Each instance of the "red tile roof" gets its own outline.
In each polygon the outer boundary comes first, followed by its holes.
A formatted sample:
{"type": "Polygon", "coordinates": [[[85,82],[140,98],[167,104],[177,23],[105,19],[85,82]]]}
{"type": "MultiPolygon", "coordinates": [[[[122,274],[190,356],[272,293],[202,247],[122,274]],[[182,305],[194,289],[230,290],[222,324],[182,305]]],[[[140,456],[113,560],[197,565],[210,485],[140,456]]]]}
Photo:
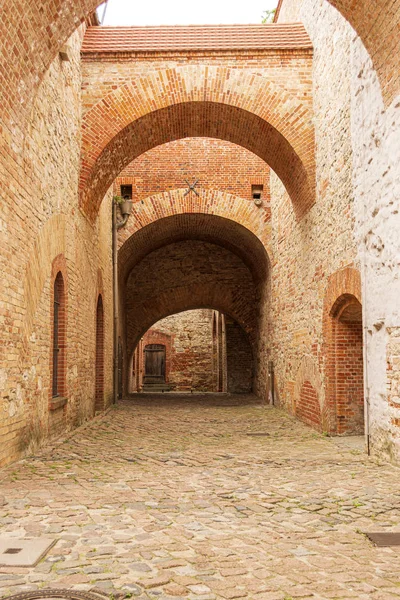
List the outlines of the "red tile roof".
{"type": "Polygon", "coordinates": [[[303,25],[299,23],[283,24],[274,24],[236,25],[143,26],[121,27],[89,27],[85,35],[82,48],[82,53],[119,53],[142,52],[184,51],[256,50],[281,49],[312,49],[312,43],[303,25]]]}

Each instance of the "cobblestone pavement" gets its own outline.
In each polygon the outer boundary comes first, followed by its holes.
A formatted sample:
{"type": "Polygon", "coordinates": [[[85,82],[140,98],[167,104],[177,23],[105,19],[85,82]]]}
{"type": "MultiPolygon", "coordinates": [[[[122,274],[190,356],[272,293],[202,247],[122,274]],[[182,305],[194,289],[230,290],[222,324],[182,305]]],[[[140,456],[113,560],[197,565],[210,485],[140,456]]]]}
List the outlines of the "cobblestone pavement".
{"type": "Polygon", "coordinates": [[[256,600],[323,599],[400,599],[400,548],[375,548],[361,533],[367,531],[400,531],[400,472],[395,467],[375,463],[366,457],[359,438],[329,439],[319,435],[280,410],[257,405],[253,397],[238,398],[245,404],[235,405],[237,398],[227,396],[169,396],[138,396],[115,407],[105,416],[94,420],[63,441],[47,446],[41,453],[1,471],[1,536],[29,537],[46,536],[60,540],[38,566],[31,568],[0,568],[0,592],[2,596],[49,586],[89,590],[97,587],[113,594],[122,590],[135,599],[180,599],[201,600],[247,598],[256,600]]]}

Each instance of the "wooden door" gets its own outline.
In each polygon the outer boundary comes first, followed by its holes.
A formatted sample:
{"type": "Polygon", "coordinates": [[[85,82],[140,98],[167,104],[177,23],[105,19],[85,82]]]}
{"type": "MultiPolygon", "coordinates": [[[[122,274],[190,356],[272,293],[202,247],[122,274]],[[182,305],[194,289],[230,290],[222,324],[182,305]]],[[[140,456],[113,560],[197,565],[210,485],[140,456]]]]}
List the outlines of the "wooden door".
{"type": "Polygon", "coordinates": [[[152,344],[146,346],[144,350],[145,354],[145,368],[144,383],[165,383],[165,346],[160,344],[152,344]]]}

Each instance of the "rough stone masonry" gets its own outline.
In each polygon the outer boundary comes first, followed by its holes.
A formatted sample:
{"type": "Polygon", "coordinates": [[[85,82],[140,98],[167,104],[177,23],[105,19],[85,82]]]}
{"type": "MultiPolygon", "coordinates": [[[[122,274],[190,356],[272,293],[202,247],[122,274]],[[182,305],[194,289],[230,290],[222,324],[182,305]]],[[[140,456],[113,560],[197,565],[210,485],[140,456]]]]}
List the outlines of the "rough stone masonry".
{"type": "Polygon", "coordinates": [[[139,340],[153,324],[180,311],[205,309],[216,310],[241,327],[242,350],[226,355],[227,381],[240,381],[238,356],[252,356],[252,366],[245,369],[253,391],[264,401],[273,401],[322,432],[340,434],[364,430],[373,455],[400,462],[400,351],[399,264],[400,119],[398,34],[400,7],[399,0],[280,0],[274,23],[262,25],[106,28],[98,25],[93,13],[99,0],[60,1],[0,0],[0,412],[0,464],[5,465],[35,450],[41,444],[80,425],[112,403],[113,308],[111,234],[111,201],[124,185],[132,186],[133,214],[119,234],[119,367],[123,394],[127,394],[132,353],[139,340]],[[198,180],[195,190],[187,193],[188,184],[198,180]]]}

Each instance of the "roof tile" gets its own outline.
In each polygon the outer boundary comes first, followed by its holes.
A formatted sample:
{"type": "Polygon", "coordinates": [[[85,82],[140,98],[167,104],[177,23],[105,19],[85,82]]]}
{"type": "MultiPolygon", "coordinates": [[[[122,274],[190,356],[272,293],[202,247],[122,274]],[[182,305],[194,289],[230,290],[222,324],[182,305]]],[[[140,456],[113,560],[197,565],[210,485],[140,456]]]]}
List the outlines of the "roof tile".
{"type": "Polygon", "coordinates": [[[281,24],[238,25],[213,25],[165,26],[99,27],[93,26],[88,28],[85,35],[82,48],[83,54],[146,52],[183,51],[253,50],[284,49],[312,49],[312,43],[303,25],[299,23],[281,24]]]}

